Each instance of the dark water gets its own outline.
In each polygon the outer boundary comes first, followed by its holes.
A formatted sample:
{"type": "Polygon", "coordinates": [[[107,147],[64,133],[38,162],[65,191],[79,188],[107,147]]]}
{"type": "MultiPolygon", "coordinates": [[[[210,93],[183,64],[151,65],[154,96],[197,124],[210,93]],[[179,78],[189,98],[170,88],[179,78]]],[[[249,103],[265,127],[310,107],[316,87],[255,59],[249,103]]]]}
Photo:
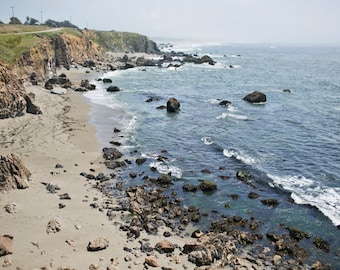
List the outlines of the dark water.
{"type": "MultiPolygon", "coordinates": [[[[99,138],[106,147],[115,135],[111,132],[114,121],[125,131],[123,151],[127,153],[137,149],[137,155],[147,157],[148,161],[144,166],[131,168],[139,173],[144,172],[152,176],[149,167],[156,167],[160,173],[170,172],[178,178],[173,187],[186,204],[198,206],[203,213],[209,213],[198,225],[206,228],[210,221],[220,215],[239,215],[246,218],[253,216],[266,222],[261,228],[263,232],[280,230],[278,224],[282,223],[305,231],[314,236],[320,236],[331,243],[331,253],[327,254],[305,244],[307,248],[311,248],[316,257],[340,266],[338,257],[334,256],[334,251],[340,251],[340,233],[336,226],[340,224],[340,72],[340,48],[328,47],[297,47],[258,45],[197,45],[188,43],[175,46],[176,51],[194,52],[200,55],[209,54],[217,63],[213,66],[206,64],[200,65],[188,64],[176,69],[158,68],[154,67],[112,72],[104,76],[113,78],[113,85],[119,86],[123,91],[116,93],[106,93],[102,83],[96,82],[98,90],[86,94],[91,102],[112,108],[117,112],[112,115],[103,115],[102,107],[96,105],[92,115],[92,122],[97,126],[99,138]],[[210,195],[201,193],[182,193],[183,184],[190,183],[198,185],[200,178],[217,182],[218,190],[210,195]],[[268,99],[265,104],[253,105],[241,100],[245,95],[256,90],[265,93],[268,99]],[[181,111],[177,114],[170,114],[155,108],[166,103],[169,97],[175,97],[180,101],[181,111]],[[254,178],[251,186],[239,181],[236,177],[237,170],[247,170],[254,178]],[[279,200],[280,205],[274,208],[262,205],[260,199],[275,198],[279,200]],[[247,198],[252,190],[262,197],[254,200],[247,198]],[[230,106],[223,107],[218,104],[221,99],[232,102],[230,106]],[[158,155],[166,156],[166,160],[162,162],[157,160],[158,155]],[[239,194],[237,201],[231,198],[231,194],[239,194]],[[290,93],[284,92],[283,89],[290,89],[290,93]],[[151,97],[154,102],[146,102],[151,97]]],[[[129,179],[128,172],[123,177],[129,181],[142,182],[141,178],[129,179]]]]}

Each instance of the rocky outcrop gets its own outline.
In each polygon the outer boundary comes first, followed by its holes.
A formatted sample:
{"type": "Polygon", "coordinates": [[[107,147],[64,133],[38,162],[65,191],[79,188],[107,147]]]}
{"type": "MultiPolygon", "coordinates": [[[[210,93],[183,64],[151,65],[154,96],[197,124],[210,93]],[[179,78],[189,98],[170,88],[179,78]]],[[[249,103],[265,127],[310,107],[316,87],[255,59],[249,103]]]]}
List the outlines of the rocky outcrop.
{"type": "Polygon", "coordinates": [[[13,236],[9,235],[1,235],[0,238],[0,256],[8,255],[13,253],[13,236]]]}
{"type": "Polygon", "coordinates": [[[256,91],[253,92],[245,96],[243,99],[244,100],[250,103],[261,103],[266,102],[266,95],[260,92],[256,91]]]}
{"type": "Polygon", "coordinates": [[[178,112],[180,109],[180,105],[179,101],[175,98],[170,98],[167,102],[167,111],[172,113],[174,112],[178,112]]]}
{"type": "Polygon", "coordinates": [[[10,72],[9,67],[5,65],[0,63],[0,119],[8,118],[13,117],[24,115],[26,108],[25,91],[22,84],[19,80],[17,76],[10,72]]]}
{"type": "Polygon", "coordinates": [[[7,191],[13,189],[23,189],[28,188],[29,179],[31,175],[30,171],[26,168],[22,161],[14,154],[11,154],[7,156],[0,156],[0,191],[6,190],[7,191]]]}
{"type": "Polygon", "coordinates": [[[25,96],[26,104],[26,111],[27,113],[36,114],[42,114],[42,112],[39,106],[34,103],[35,95],[33,93],[29,93],[29,94],[25,96]]]}

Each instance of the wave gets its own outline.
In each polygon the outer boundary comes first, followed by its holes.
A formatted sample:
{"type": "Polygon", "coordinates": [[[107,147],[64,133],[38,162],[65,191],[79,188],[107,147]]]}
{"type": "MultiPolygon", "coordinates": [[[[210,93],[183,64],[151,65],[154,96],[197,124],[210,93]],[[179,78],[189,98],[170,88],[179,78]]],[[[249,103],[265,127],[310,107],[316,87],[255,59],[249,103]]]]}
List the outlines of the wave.
{"type": "Polygon", "coordinates": [[[171,175],[177,178],[181,178],[182,176],[182,170],[179,168],[175,166],[171,165],[169,165],[169,163],[174,162],[176,159],[165,160],[159,161],[159,157],[160,157],[159,153],[151,152],[147,153],[142,153],[141,156],[148,159],[154,160],[149,165],[149,167],[153,167],[156,168],[157,171],[162,174],[166,174],[171,173],[171,175]]]}
{"type": "Polygon", "coordinates": [[[208,137],[202,137],[201,140],[205,145],[209,145],[214,144],[214,142],[210,136],[206,136],[208,137]]]}
{"type": "Polygon", "coordinates": [[[334,187],[324,186],[320,186],[314,181],[310,179],[306,178],[302,176],[286,176],[280,177],[273,175],[268,174],[268,177],[273,180],[275,186],[277,186],[291,192],[291,196],[297,204],[302,204],[309,205],[313,206],[317,208],[326,216],[330,219],[335,226],[340,225],[340,188],[334,187]]]}
{"type": "Polygon", "coordinates": [[[216,117],[216,119],[232,118],[237,120],[241,120],[245,121],[252,120],[246,116],[238,114],[230,113],[222,113],[222,114],[216,117]]]}
{"type": "Polygon", "coordinates": [[[223,151],[223,155],[229,158],[234,158],[248,165],[254,166],[259,164],[259,162],[256,158],[249,155],[240,150],[240,152],[232,149],[224,149],[223,151]]]}
{"type": "Polygon", "coordinates": [[[149,166],[152,167],[156,168],[158,172],[162,174],[166,174],[171,173],[171,175],[177,178],[181,178],[182,176],[182,171],[178,167],[169,165],[164,163],[165,162],[158,161],[154,161],[156,162],[151,162],[149,166]]]}

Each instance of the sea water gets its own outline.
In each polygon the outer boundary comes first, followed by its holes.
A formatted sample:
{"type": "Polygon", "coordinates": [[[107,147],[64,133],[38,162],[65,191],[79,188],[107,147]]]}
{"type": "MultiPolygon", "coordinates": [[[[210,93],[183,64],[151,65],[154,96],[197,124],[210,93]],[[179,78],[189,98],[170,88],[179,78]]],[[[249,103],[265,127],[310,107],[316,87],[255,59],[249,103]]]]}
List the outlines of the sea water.
{"type": "Polygon", "coordinates": [[[207,229],[210,221],[221,216],[238,215],[246,218],[255,217],[266,222],[260,227],[263,232],[276,232],[279,223],[298,228],[315,236],[320,236],[331,243],[332,252],[328,254],[309,246],[317,258],[322,258],[336,265],[340,264],[334,252],[340,252],[340,232],[336,227],[340,222],[340,47],[327,46],[291,46],[260,44],[199,44],[177,42],[169,49],[202,56],[207,54],[215,61],[216,65],[187,63],[178,68],[145,67],[106,73],[103,77],[109,77],[122,91],[108,94],[104,89],[109,86],[95,80],[98,89],[85,94],[95,106],[92,115],[92,121],[97,127],[99,139],[103,146],[109,146],[108,142],[118,138],[117,134],[113,134],[113,125],[118,125],[124,133],[123,151],[148,158],[143,166],[132,166],[122,178],[129,184],[143,183],[142,175],[153,175],[149,167],[156,167],[159,173],[170,173],[177,179],[171,189],[176,191],[186,205],[198,206],[201,212],[207,214],[198,225],[207,229]],[[196,185],[203,179],[216,182],[218,189],[212,194],[182,192],[182,185],[189,183],[196,185]],[[181,104],[180,113],[172,114],[155,108],[165,104],[170,97],[175,97],[181,104]],[[244,101],[242,97],[254,91],[261,91],[267,96],[267,102],[255,105],[244,101]],[[253,177],[250,185],[240,181],[235,177],[238,170],[248,171],[253,177]],[[281,203],[273,209],[263,205],[260,199],[275,198],[281,203]],[[141,176],[131,180],[127,174],[132,170],[141,176]],[[255,192],[261,196],[257,199],[248,199],[249,192],[255,192]],[[113,110],[108,115],[104,114],[103,105],[113,110]],[[223,99],[232,103],[227,106],[218,105],[223,99]],[[232,194],[238,194],[238,199],[234,200],[232,194]]]}

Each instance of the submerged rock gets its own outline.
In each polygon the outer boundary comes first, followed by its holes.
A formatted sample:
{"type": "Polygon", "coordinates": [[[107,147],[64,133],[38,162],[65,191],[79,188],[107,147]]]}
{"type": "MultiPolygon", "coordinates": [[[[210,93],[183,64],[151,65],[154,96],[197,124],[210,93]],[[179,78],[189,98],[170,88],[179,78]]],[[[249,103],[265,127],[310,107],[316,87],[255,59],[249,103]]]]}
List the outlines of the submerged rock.
{"type": "Polygon", "coordinates": [[[217,188],[217,184],[211,181],[205,180],[200,180],[202,182],[199,185],[199,189],[200,189],[204,192],[208,192],[215,191],[217,188]]]}

